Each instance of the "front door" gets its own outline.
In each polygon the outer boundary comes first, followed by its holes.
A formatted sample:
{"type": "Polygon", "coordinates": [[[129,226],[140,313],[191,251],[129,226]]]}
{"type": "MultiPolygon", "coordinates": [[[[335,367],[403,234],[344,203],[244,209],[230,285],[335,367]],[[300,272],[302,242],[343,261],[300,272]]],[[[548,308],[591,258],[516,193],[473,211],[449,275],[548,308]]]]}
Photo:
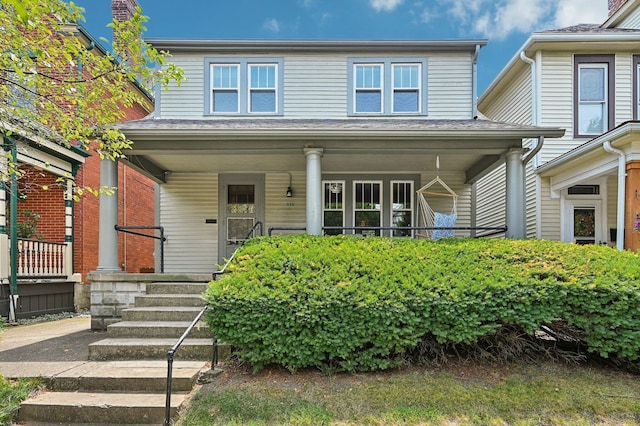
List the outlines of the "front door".
{"type": "Polygon", "coordinates": [[[261,229],[258,227],[252,231],[257,222],[264,222],[264,175],[221,175],[220,180],[220,208],[219,217],[221,218],[219,240],[219,256],[218,263],[223,264],[229,258],[242,242],[251,237],[257,236],[261,229]]]}
{"type": "Polygon", "coordinates": [[[567,210],[564,241],[571,242],[578,244],[601,244],[607,242],[603,232],[602,215],[602,203],[598,200],[569,200],[567,204],[567,210]]]}

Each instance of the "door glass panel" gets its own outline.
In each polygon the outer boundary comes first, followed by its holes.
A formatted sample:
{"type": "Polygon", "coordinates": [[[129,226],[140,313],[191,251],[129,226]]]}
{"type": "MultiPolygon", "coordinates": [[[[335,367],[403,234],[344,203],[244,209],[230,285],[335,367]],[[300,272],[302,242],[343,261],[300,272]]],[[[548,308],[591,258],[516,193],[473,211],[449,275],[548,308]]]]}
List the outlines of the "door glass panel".
{"type": "Polygon", "coordinates": [[[238,214],[254,214],[256,209],[255,200],[255,185],[228,185],[227,208],[227,213],[238,214]]]}
{"type": "Polygon", "coordinates": [[[227,218],[227,242],[230,244],[234,244],[239,243],[243,241],[248,237],[252,237],[254,235],[250,235],[251,230],[254,225],[254,218],[227,218]]]}
{"type": "MultiPolygon", "coordinates": [[[[381,183],[377,182],[355,182],[355,202],[354,225],[360,227],[381,227],[381,183]]],[[[380,230],[356,230],[357,234],[380,236],[380,230]]]]}
{"type": "MultiPolygon", "coordinates": [[[[323,184],[323,226],[327,227],[331,226],[338,227],[344,227],[344,182],[340,181],[325,181],[323,184]]],[[[337,229],[333,230],[325,230],[325,235],[336,235],[344,233],[342,229],[337,229]]]]}
{"type": "Polygon", "coordinates": [[[573,212],[574,224],[574,239],[577,244],[594,244],[595,240],[596,220],[594,207],[576,207],[573,212]]]}

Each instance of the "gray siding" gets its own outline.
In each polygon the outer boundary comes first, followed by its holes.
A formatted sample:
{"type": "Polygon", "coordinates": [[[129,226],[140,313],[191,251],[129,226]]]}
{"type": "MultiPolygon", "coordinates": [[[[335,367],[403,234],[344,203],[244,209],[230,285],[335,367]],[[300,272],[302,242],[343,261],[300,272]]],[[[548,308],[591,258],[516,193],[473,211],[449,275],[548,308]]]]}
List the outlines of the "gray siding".
{"type": "Polygon", "coordinates": [[[428,117],[436,119],[467,119],[472,118],[472,61],[470,55],[465,56],[440,54],[429,56],[427,65],[428,69],[428,117]]]}
{"type": "Polygon", "coordinates": [[[618,25],[616,26],[619,28],[623,28],[640,29],[640,9],[638,8],[637,8],[618,25]]]}
{"type": "MultiPolygon", "coordinates": [[[[289,186],[289,176],[287,173],[267,174],[265,181],[265,201],[266,205],[265,212],[265,219],[266,223],[265,236],[269,227],[306,227],[306,177],[304,173],[300,172],[293,172],[292,179],[293,197],[289,198],[285,196],[287,187],[289,186]]],[[[291,231],[275,230],[273,235],[292,234],[299,233],[302,231],[291,231]]]]}
{"type": "Polygon", "coordinates": [[[560,198],[551,198],[550,183],[549,178],[541,178],[540,183],[541,215],[544,226],[542,226],[541,231],[540,238],[551,240],[561,240],[561,207],[560,198]]]}
{"type": "Polygon", "coordinates": [[[171,83],[167,90],[161,90],[157,91],[156,96],[159,101],[159,113],[162,118],[193,119],[202,118],[204,110],[204,60],[202,56],[198,55],[177,55],[171,57],[171,61],[183,69],[185,74],[185,79],[179,87],[174,83],[171,83]]]}
{"type": "Polygon", "coordinates": [[[189,273],[210,273],[216,269],[218,244],[218,224],[206,224],[205,219],[218,219],[218,174],[172,174],[166,184],[161,185],[159,193],[160,213],[159,212],[160,225],[164,226],[167,239],[165,246],[165,272],[172,273],[184,272],[189,273]]]}

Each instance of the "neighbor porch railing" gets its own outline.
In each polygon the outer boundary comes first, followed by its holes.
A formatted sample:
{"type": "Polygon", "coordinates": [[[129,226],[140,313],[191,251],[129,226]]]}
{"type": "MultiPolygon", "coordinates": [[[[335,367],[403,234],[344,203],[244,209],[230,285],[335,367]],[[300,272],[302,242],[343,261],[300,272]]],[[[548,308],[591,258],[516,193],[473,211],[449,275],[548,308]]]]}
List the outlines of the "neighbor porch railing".
{"type": "MultiPolygon", "coordinates": [[[[382,231],[407,232],[411,234],[406,236],[420,237],[419,231],[432,231],[436,230],[447,231],[468,231],[470,236],[474,238],[492,237],[496,235],[505,234],[507,231],[507,227],[416,227],[393,227],[387,226],[377,227],[355,226],[345,227],[329,226],[322,227],[323,232],[328,233],[332,231],[340,231],[340,233],[351,232],[359,232],[365,235],[382,235],[382,231]]],[[[274,231],[306,231],[306,227],[270,227],[268,230],[268,236],[272,236],[274,231]]]]}
{"type": "Polygon", "coordinates": [[[72,244],[28,239],[17,239],[17,278],[22,279],[66,279],[73,273],[72,268],[72,244]]]}

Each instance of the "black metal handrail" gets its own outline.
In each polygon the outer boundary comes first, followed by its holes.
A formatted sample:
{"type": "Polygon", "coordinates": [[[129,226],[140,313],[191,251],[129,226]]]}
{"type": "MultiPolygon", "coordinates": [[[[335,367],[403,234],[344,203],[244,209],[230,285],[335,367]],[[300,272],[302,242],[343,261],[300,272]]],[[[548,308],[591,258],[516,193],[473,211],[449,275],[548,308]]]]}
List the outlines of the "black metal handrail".
{"type": "Polygon", "coordinates": [[[115,225],[114,228],[117,232],[127,233],[139,236],[156,239],[160,240],[160,273],[164,273],[164,244],[167,240],[164,234],[164,226],[123,226],[115,225]],[[133,231],[134,230],[160,230],[160,236],[151,235],[133,231]]]}
{"type": "MultiPolygon", "coordinates": [[[[167,377],[166,394],[165,413],[164,426],[170,426],[171,422],[171,404],[172,382],[172,377],[173,363],[175,354],[189,334],[200,320],[209,306],[205,305],[177,342],[167,353],[168,366],[167,367],[167,377]]],[[[263,233],[263,224],[258,220],[247,234],[246,237],[233,253],[231,257],[226,262],[222,269],[213,273],[213,279],[215,280],[225,272],[227,267],[235,256],[236,252],[240,249],[256,230],[259,226],[261,236],[263,233]]],[[[213,340],[213,349],[211,366],[212,370],[218,362],[218,341],[215,337],[213,340]]]]}
{"type": "MultiPolygon", "coordinates": [[[[193,321],[174,345],[167,353],[168,366],[167,367],[167,376],[166,397],[164,426],[170,426],[171,418],[171,402],[172,380],[172,374],[174,358],[175,354],[186,338],[203,316],[208,307],[206,305],[199,313],[193,321]]],[[[214,342],[211,368],[213,369],[218,361],[217,340],[214,338],[214,342]]]]}
{"type": "Polygon", "coordinates": [[[259,226],[260,230],[260,236],[264,235],[263,234],[263,226],[262,222],[258,221],[254,225],[248,232],[245,237],[242,241],[240,245],[236,248],[230,257],[225,263],[222,268],[218,270],[213,272],[213,279],[215,280],[220,276],[224,274],[228,266],[234,258],[238,250],[243,247],[246,242],[254,233],[259,226]]]}

